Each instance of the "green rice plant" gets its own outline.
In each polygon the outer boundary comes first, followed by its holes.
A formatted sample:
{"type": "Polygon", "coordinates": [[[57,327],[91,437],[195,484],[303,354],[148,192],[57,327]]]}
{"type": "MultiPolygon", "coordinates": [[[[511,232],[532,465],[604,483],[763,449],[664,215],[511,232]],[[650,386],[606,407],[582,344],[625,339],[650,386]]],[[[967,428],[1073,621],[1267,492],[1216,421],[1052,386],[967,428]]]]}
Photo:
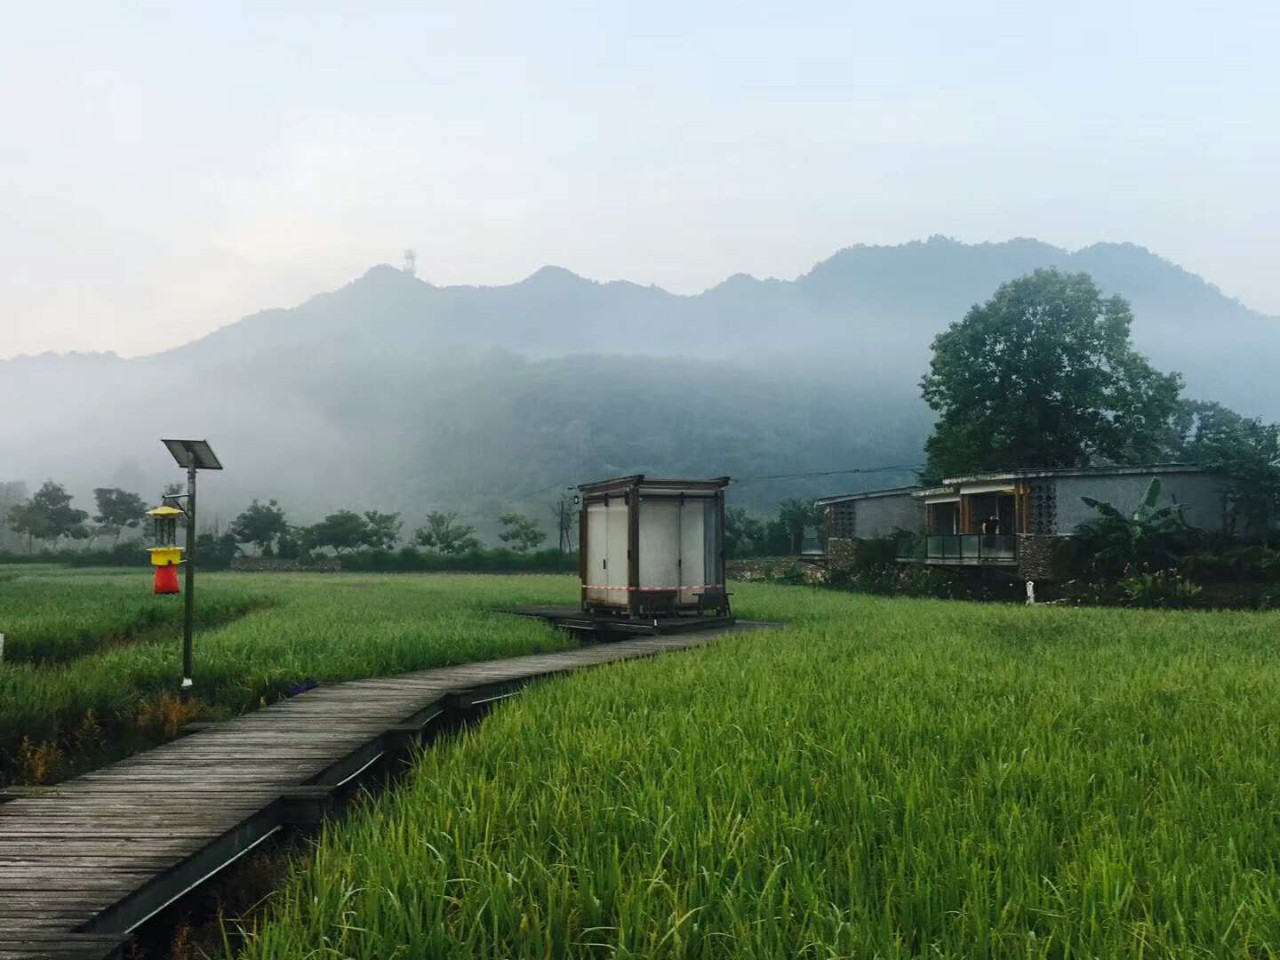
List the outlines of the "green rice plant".
{"type": "Polygon", "coordinates": [[[250,923],[243,960],[344,957],[895,958],[1276,957],[1280,946],[1280,615],[1002,606],[878,598],[806,589],[747,584],[735,597],[740,614],[791,621],[785,629],[729,637],[699,650],[602,668],[534,686],[463,736],[422,753],[405,784],[327,827],[264,917],[250,923]]]}
{"type": "MultiPolygon", "coordinates": [[[[540,623],[496,612],[497,606],[568,601],[576,595],[576,582],[569,577],[536,576],[408,575],[382,576],[347,574],[250,575],[229,573],[202,575],[198,606],[217,596],[253,598],[255,608],[240,619],[195,635],[195,692],[206,720],[229,716],[277,699],[303,679],[332,682],[560,648],[575,642],[540,623]]],[[[56,746],[62,763],[48,778],[55,779],[154,743],[170,733],[166,725],[139,720],[164,708],[159,699],[176,692],[181,662],[181,630],[175,621],[167,633],[158,630],[129,645],[110,645],[65,663],[6,662],[0,665],[0,784],[18,778],[23,740],[37,749],[46,743],[56,746]],[[76,734],[91,711],[103,733],[95,750],[79,743],[76,734]]],[[[143,592],[149,585],[138,573],[49,574],[49,583],[116,599],[119,582],[143,592]]]]}
{"type": "MultiPolygon", "coordinates": [[[[180,627],[184,609],[181,596],[155,596],[151,591],[150,570],[113,571],[107,574],[64,573],[52,576],[46,567],[23,572],[7,571],[0,583],[0,633],[5,634],[4,660],[8,662],[62,663],[113,645],[123,644],[180,627]]],[[[197,613],[197,626],[208,627],[225,623],[269,602],[267,598],[232,584],[214,583],[201,590],[197,613]]]]}

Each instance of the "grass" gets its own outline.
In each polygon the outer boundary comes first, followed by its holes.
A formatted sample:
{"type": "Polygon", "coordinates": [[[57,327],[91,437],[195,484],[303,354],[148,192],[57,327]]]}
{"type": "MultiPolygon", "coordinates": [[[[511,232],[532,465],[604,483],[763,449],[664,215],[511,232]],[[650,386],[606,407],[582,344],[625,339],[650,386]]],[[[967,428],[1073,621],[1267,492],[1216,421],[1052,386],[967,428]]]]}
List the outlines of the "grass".
{"type": "MultiPolygon", "coordinates": [[[[75,574],[37,570],[0,584],[0,604],[13,604],[20,587],[31,618],[64,600],[75,609],[68,635],[52,630],[42,646],[33,646],[31,659],[40,660],[40,649],[94,649],[66,663],[8,662],[0,663],[0,782],[50,782],[172,736],[186,721],[226,717],[280,697],[290,686],[309,678],[329,682],[507,656],[568,645],[570,641],[545,626],[492,612],[498,604],[573,599],[574,581],[563,577],[284,575],[206,574],[201,577],[199,601],[251,602],[255,607],[239,620],[197,633],[195,645],[196,702],[182,705],[173,696],[180,674],[180,630],[146,631],[138,641],[122,646],[108,641],[132,592],[145,599],[150,586],[148,571],[75,574]],[[93,621],[93,603],[81,603],[88,595],[102,598],[103,613],[93,621]],[[78,634],[91,621],[98,633],[78,634]]],[[[179,598],[157,598],[178,607],[179,598]]]]}
{"type": "MultiPolygon", "coordinates": [[[[64,663],[110,646],[130,643],[161,632],[181,629],[183,607],[179,597],[157,597],[148,590],[147,574],[137,571],[88,574],[50,567],[35,567],[0,572],[0,633],[5,634],[4,662],[64,663]]],[[[267,603],[266,598],[223,580],[200,590],[196,625],[206,627],[223,624],[267,603]]]]}
{"type": "Polygon", "coordinates": [[[697,651],[603,668],[535,686],[468,734],[423,754],[407,782],[325,830],[242,950],[245,960],[345,957],[892,958],[1275,957],[1280,951],[1280,615],[1007,607],[863,597],[804,589],[745,585],[736,597],[743,615],[792,621],[786,630],[731,638],[697,651]]]}

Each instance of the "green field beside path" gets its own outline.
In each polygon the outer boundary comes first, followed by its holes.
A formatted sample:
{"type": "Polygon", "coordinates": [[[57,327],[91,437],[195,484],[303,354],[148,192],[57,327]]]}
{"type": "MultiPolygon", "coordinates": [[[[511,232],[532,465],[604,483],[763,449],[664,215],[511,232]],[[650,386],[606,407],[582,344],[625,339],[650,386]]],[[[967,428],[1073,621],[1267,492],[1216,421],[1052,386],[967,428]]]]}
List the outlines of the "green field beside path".
{"type": "MultiPolygon", "coordinates": [[[[16,567],[0,568],[0,632],[6,635],[3,661],[44,664],[65,663],[110,646],[124,645],[181,629],[184,608],[180,597],[153,595],[150,570],[94,572],[48,566],[16,567]]],[[[221,625],[271,601],[265,594],[223,577],[202,577],[196,625],[202,627],[221,625]]]]}
{"type": "Polygon", "coordinates": [[[52,568],[6,568],[0,586],[0,631],[17,655],[0,663],[0,782],[47,783],[173,736],[187,722],[225,717],[272,701],[306,679],[328,682],[398,673],[454,663],[499,658],[572,645],[572,641],[541,624],[494,612],[502,604],[568,602],[577,595],[574,580],[560,576],[203,574],[196,594],[202,621],[221,614],[228,622],[196,632],[194,701],[184,705],[175,700],[181,665],[180,597],[151,597],[150,571],[68,572],[52,568]]]}
{"type": "Polygon", "coordinates": [[[741,616],[791,621],[784,629],[729,637],[695,651],[601,668],[536,685],[465,734],[424,752],[404,784],[331,825],[301,861],[242,951],[246,960],[403,957],[878,958],[1274,957],[1280,945],[1280,614],[1139,612],[890,600],[800,588],[742,585],[735,598],[741,616]]]}
{"type": "MultiPolygon", "coordinates": [[[[399,788],[366,800],[308,846],[239,949],[242,960],[415,957],[875,958],[1276,957],[1280,949],[1280,613],[1206,613],[1011,606],[880,598],[806,588],[743,584],[734,587],[739,616],[786,623],[775,630],[725,637],[704,648],[537,683],[470,730],[423,752],[399,788]]],[[[575,645],[541,624],[496,612],[505,605],[573,603],[577,581],[561,576],[206,574],[200,584],[206,625],[196,634],[196,700],[178,703],[180,598],[151,598],[147,571],[69,571],[35,566],[0,570],[0,626],[12,654],[0,666],[0,781],[50,782],[172,736],[183,723],[256,709],[309,678],[327,683],[575,645]]]]}

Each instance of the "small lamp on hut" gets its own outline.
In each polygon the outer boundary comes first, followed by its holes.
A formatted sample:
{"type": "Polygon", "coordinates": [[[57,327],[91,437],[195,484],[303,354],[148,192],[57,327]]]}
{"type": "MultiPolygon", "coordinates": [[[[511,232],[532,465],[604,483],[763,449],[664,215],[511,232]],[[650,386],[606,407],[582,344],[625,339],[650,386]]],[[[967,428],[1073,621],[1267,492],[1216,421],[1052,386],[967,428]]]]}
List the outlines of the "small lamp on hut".
{"type": "Polygon", "coordinates": [[[178,594],[180,590],[178,574],[178,566],[182,563],[183,549],[177,545],[177,518],[185,516],[184,511],[170,504],[148,511],[154,522],[154,546],[149,549],[152,564],[155,569],[154,594],[178,594]]]}

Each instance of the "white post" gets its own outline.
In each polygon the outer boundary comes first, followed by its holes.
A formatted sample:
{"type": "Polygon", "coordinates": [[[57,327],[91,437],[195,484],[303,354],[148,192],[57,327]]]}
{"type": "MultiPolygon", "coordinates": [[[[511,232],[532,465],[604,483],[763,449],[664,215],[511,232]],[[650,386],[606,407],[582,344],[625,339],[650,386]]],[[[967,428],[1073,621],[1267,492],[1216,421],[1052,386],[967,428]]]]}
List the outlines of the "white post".
{"type": "Polygon", "coordinates": [[[1035,605],[1035,586],[1034,581],[1028,580],[1026,583],[1026,605],[1035,605]]]}
{"type": "Polygon", "coordinates": [[[4,656],[4,647],[5,635],[2,633],[0,633],[0,662],[3,662],[4,656]]]}

